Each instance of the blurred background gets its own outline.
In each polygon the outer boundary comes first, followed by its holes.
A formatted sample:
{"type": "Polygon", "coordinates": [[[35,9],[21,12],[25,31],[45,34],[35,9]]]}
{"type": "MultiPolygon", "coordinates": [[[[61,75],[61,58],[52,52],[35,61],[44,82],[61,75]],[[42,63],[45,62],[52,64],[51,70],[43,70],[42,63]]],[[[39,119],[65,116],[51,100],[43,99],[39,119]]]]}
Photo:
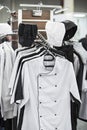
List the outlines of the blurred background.
{"type": "MultiPolygon", "coordinates": [[[[25,10],[25,7],[21,7],[20,4],[39,4],[37,3],[42,2],[42,4],[51,5],[60,5],[64,8],[67,8],[67,12],[66,10],[62,15],[58,15],[60,14],[54,16],[54,18],[57,22],[58,21],[66,19],[70,19],[74,21],[75,21],[75,22],[78,26],[78,30],[75,37],[77,39],[81,39],[79,38],[84,37],[87,32],[87,28],[86,30],[87,24],[87,0],[48,0],[50,1],[45,0],[39,1],[41,0],[0,0],[0,5],[6,6],[12,11],[16,11],[16,13],[19,9],[23,9],[24,8],[25,10]]],[[[6,8],[1,9],[0,7],[0,23],[4,22],[4,23],[9,20],[10,14],[7,10],[6,8]]]]}
{"type": "MultiPolygon", "coordinates": [[[[78,29],[76,34],[74,38],[76,39],[74,40],[78,40],[83,37],[87,34],[87,0],[40,0],[42,1],[38,0],[0,0],[0,23],[5,23],[9,20],[11,16],[11,12],[9,11],[14,11],[18,12],[19,9],[26,9],[26,7],[21,7],[20,4],[39,4],[37,3],[42,2],[43,5],[59,5],[63,7],[64,9],[68,9],[67,10],[61,13],[59,13],[53,16],[54,21],[62,21],[67,19],[70,20],[74,21],[78,26],[78,29]],[[5,6],[5,8],[1,7],[4,6],[5,6]]],[[[87,130],[87,122],[86,122],[79,120],[78,121],[78,130],[87,130]]]]}

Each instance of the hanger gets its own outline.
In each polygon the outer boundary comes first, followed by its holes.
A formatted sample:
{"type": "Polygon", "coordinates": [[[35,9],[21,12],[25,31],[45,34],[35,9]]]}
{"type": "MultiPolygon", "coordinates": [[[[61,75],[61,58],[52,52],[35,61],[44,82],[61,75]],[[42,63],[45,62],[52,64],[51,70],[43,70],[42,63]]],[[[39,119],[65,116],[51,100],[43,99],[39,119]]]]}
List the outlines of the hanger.
{"type": "Polygon", "coordinates": [[[64,58],[65,57],[65,53],[64,52],[60,50],[56,50],[55,48],[50,47],[50,45],[42,35],[42,34],[38,32],[38,37],[41,39],[42,43],[40,43],[46,50],[49,54],[50,54],[55,58],[57,56],[64,58]]]}
{"type": "Polygon", "coordinates": [[[46,40],[41,34],[41,33],[38,32],[38,36],[41,40],[43,42],[40,43],[45,49],[48,53],[52,55],[55,60],[55,55],[50,51],[50,47],[51,48],[49,44],[46,40]]]}

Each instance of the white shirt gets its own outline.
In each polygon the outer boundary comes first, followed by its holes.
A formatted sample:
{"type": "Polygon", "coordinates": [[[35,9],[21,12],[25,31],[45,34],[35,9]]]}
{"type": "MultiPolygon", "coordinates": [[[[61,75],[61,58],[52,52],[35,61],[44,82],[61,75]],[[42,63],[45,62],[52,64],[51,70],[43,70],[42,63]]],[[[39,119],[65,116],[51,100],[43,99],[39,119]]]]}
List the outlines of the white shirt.
{"type": "Polygon", "coordinates": [[[3,73],[2,78],[2,82],[3,80],[2,84],[1,89],[2,87],[1,91],[2,89],[1,94],[1,109],[3,118],[6,119],[13,118],[13,106],[15,105],[10,104],[10,100],[11,98],[10,93],[10,89],[8,87],[9,82],[13,66],[14,60],[14,52],[11,46],[10,42],[5,42],[1,45],[3,46],[3,50],[4,54],[3,57],[0,58],[4,58],[3,61],[4,59],[4,63],[1,68],[3,73]]]}
{"type": "Polygon", "coordinates": [[[87,92],[87,81],[86,77],[87,69],[87,61],[85,65],[84,63],[83,75],[83,79],[82,82],[83,80],[82,85],[82,90],[83,92],[87,92]]]}
{"type": "Polygon", "coordinates": [[[25,99],[21,100],[20,107],[21,109],[25,104],[25,108],[24,113],[22,126],[21,130],[65,130],[71,130],[71,124],[70,105],[70,93],[78,100],[80,101],[80,99],[76,81],[74,70],[72,64],[73,63],[71,63],[65,59],[58,57],[56,58],[55,65],[52,71],[50,71],[50,72],[46,70],[43,64],[43,56],[38,58],[37,58],[25,63],[24,64],[22,70],[22,74],[23,92],[24,98],[25,99]]]}
{"type": "Polygon", "coordinates": [[[4,65],[4,54],[3,45],[1,43],[0,48],[0,107],[1,105],[1,94],[2,90],[3,78],[4,65]]]}
{"type": "Polygon", "coordinates": [[[27,50],[25,52],[25,50],[21,52],[18,53],[17,57],[15,57],[14,68],[13,66],[12,73],[10,79],[9,86],[7,86],[11,89],[10,94],[11,96],[12,93],[15,81],[15,77],[17,76],[17,71],[20,59],[24,56],[26,56],[30,54],[33,54],[31,53],[37,49],[35,48],[34,48],[27,50]]]}

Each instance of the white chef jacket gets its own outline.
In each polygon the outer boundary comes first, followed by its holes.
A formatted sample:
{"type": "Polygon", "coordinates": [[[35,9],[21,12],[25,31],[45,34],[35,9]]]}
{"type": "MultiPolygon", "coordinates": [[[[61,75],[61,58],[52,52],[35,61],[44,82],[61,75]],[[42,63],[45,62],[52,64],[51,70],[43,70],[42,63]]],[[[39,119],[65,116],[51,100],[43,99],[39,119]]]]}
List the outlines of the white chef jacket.
{"type": "Polygon", "coordinates": [[[83,75],[83,79],[82,82],[83,80],[82,85],[82,91],[87,92],[87,81],[86,77],[87,69],[87,61],[85,65],[84,63],[83,75]]]}
{"type": "Polygon", "coordinates": [[[3,78],[4,65],[4,54],[3,45],[1,43],[0,48],[0,108],[1,106],[1,94],[2,90],[3,78]]]}
{"type": "MultiPolygon", "coordinates": [[[[13,95],[11,97],[11,104],[14,103],[14,98],[15,92],[17,88],[16,89],[17,85],[18,82],[21,69],[22,63],[27,60],[29,61],[30,60],[33,58],[35,58],[39,57],[43,54],[45,50],[44,50],[41,52],[39,53],[41,54],[36,54],[38,51],[40,51],[40,50],[34,52],[28,54],[29,57],[28,58],[24,58],[21,62],[20,67],[19,67],[17,75],[16,76],[16,71],[14,72],[13,70],[12,74],[11,79],[13,75],[14,77],[14,73],[15,73],[16,79],[17,80],[14,80],[15,81],[15,85],[14,83],[11,89],[11,93],[9,94],[13,95]],[[30,54],[35,54],[33,56],[30,56],[30,54]],[[13,88],[13,89],[12,90],[12,88],[13,88]]],[[[17,65],[16,67],[15,65],[13,69],[16,70],[17,69],[17,65]]],[[[16,102],[19,103],[21,101],[16,102]]],[[[12,79],[15,79],[15,76],[14,78],[12,79]]],[[[8,85],[11,86],[11,84],[8,85]]],[[[13,82],[12,80],[12,84],[13,82]]],[[[10,82],[10,83],[11,83],[11,82],[10,82]]]]}
{"type": "Polygon", "coordinates": [[[22,70],[22,76],[23,92],[24,98],[25,99],[21,100],[20,107],[21,109],[25,104],[25,107],[22,125],[21,130],[70,130],[72,129],[71,126],[70,99],[70,92],[79,102],[80,100],[80,98],[77,86],[74,70],[72,64],[67,60],[63,58],[57,57],[56,58],[55,65],[52,71],[50,71],[50,72],[46,70],[43,64],[43,56],[34,59],[24,63],[22,70]]]}
{"type": "Polygon", "coordinates": [[[21,52],[19,52],[15,60],[13,69],[12,70],[11,78],[10,79],[9,86],[8,86],[11,90],[10,95],[12,95],[12,93],[15,81],[15,77],[17,76],[17,72],[18,66],[20,59],[24,56],[26,56],[33,53],[36,49],[36,46],[35,48],[31,48],[31,49],[25,51],[25,50],[21,52]]]}
{"type": "Polygon", "coordinates": [[[4,63],[1,67],[3,73],[2,76],[1,81],[2,79],[1,89],[2,87],[1,92],[1,113],[4,119],[8,119],[14,117],[13,114],[13,106],[15,105],[10,104],[10,97],[11,99],[10,93],[10,89],[8,87],[9,82],[11,74],[14,61],[14,52],[11,46],[11,43],[9,42],[4,42],[2,45],[3,49],[3,53],[4,52],[1,58],[3,58],[4,62],[4,63]]]}

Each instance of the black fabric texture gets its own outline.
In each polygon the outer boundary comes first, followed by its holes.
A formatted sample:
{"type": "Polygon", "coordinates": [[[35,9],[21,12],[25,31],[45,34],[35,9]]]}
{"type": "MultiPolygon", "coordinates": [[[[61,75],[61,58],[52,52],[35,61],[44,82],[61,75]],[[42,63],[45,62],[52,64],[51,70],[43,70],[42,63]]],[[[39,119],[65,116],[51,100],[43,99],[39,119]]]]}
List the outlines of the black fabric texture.
{"type": "Polygon", "coordinates": [[[23,47],[26,46],[28,47],[31,46],[36,38],[37,32],[37,25],[33,25],[20,23],[19,25],[18,34],[19,38],[19,42],[23,47]]]}
{"type": "Polygon", "coordinates": [[[15,98],[15,102],[18,100],[22,100],[24,98],[23,94],[23,90],[21,80],[21,74],[20,72],[18,82],[17,86],[20,86],[16,88],[15,98]]]}
{"type": "Polygon", "coordinates": [[[72,130],[77,130],[77,113],[76,115],[77,111],[77,107],[75,106],[77,106],[76,102],[72,102],[71,100],[71,118],[72,130]]]}
{"type": "Polygon", "coordinates": [[[5,126],[5,123],[1,115],[1,111],[0,114],[0,126],[3,127],[5,126]]]}
{"type": "Polygon", "coordinates": [[[85,79],[87,80],[87,70],[86,73],[85,79]]]}
{"type": "Polygon", "coordinates": [[[18,122],[17,130],[21,130],[23,119],[24,112],[25,106],[23,106],[20,111],[19,124],[18,122]]]}
{"type": "Polygon", "coordinates": [[[12,130],[12,119],[7,119],[5,122],[5,128],[4,126],[5,130],[12,130]]]}
{"type": "Polygon", "coordinates": [[[66,41],[70,40],[75,34],[77,30],[77,25],[73,22],[69,20],[66,20],[61,22],[65,25],[65,32],[64,39],[62,40],[66,41]]]}
{"type": "Polygon", "coordinates": [[[82,43],[82,45],[87,52],[87,38],[85,37],[83,38],[78,41],[82,43]]]}
{"type": "Polygon", "coordinates": [[[13,118],[12,121],[12,130],[17,130],[17,116],[13,118]]]}
{"type": "Polygon", "coordinates": [[[66,45],[59,47],[55,46],[53,47],[57,50],[62,50],[60,51],[64,52],[65,56],[65,58],[69,60],[69,61],[73,63],[74,62],[73,51],[73,46],[71,45],[66,45]]]}

